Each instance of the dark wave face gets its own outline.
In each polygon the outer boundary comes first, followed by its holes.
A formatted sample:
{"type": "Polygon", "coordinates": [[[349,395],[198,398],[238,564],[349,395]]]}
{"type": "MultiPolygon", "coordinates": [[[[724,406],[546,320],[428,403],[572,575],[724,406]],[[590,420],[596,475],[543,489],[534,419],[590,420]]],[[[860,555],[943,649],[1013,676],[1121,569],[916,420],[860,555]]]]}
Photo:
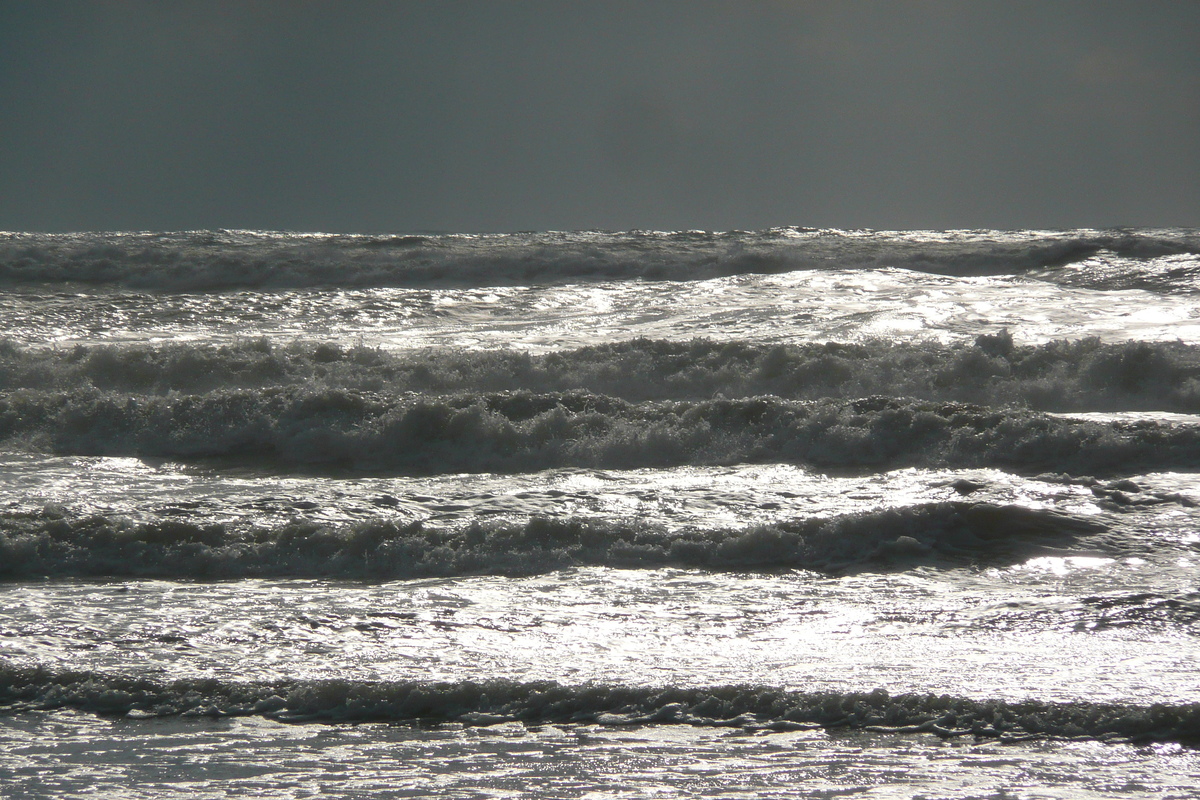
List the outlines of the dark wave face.
{"type": "Polygon", "coordinates": [[[1200,347],[1179,342],[1109,344],[1090,339],[1017,346],[1009,334],[979,335],[972,344],[906,343],[875,339],[856,343],[776,345],[696,339],[686,342],[640,339],[546,353],[444,349],[398,351],[328,342],[313,343],[254,340],[218,346],[205,344],[77,346],[71,349],[29,348],[0,340],[0,391],[31,390],[65,392],[94,389],[121,394],[201,394],[230,389],[251,390],[302,385],[315,389],[397,394],[460,394],[470,392],[584,392],[636,402],[671,399],[743,398],[770,395],[793,400],[848,399],[885,395],[936,401],[1015,406],[1053,412],[1148,411],[1200,413],[1200,347]]]}
{"type": "Polygon", "coordinates": [[[271,529],[238,527],[169,517],[138,523],[120,517],[70,516],[52,507],[39,513],[0,515],[0,576],[20,578],[41,575],[142,576],[185,578],[293,577],[313,576],[377,580],[479,574],[528,575],[581,566],[629,568],[677,567],[716,570],[810,570],[842,574],[860,570],[910,569],[917,565],[1007,564],[1063,550],[1107,529],[1103,523],[1055,512],[968,502],[949,502],[826,518],[797,519],[739,529],[666,529],[660,524],[637,520],[607,521],[582,518],[479,521],[456,527],[374,520],[341,527],[300,521],[271,529]]]}
{"type": "Polygon", "coordinates": [[[824,728],[847,728],[894,733],[930,733],[945,738],[968,736],[1014,742],[1045,738],[1084,738],[1145,743],[1159,741],[1200,742],[1200,705],[1158,706],[1149,709],[1116,704],[980,701],[943,695],[891,695],[882,689],[866,693],[806,693],[751,686],[674,688],[592,685],[566,686],[551,682],[375,683],[332,680],[228,683],[215,680],[158,681],[88,673],[11,668],[0,664],[0,712],[70,708],[135,718],[178,715],[223,717],[261,715],[288,722],[338,722],[393,721],[487,726],[506,722],[642,726],[668,723],[741,729],[748,732],[774,732],[824,728]]]}
{"type": "Polygon", "coordinates": [[[0,285],[71,283],[161,291],[215,291],[246,288],[478,286],[642,280],[695,280],[732,275],[778,273],[800,270],[896,268],[949,276],[1023,275],[1104,289],[1147,288],[1165,291],[1195,291],[1200,273],[1200,234],[1193,230],[1137,230],[892,232],[782,228],[759,232],[598,232],[404,236],[330,235],[228,231],[156,233],[3,234],[0,238],[0,285]]]}
{"type": "Polygon", "coordinates": [[[997,467],[1032,473],[1047,471],[1102,475],[1200,467],[1200,425],[1084,421],[1010,409],[879,397],[856,400],[788,401],[769,396],[736,400],[630,402],[590,393],[527,393],[451,395],[434,398],[329,390],[270,389],[262,391],[216,391],[201,395],[140,396],[84,390],[66,393],[19,391],[0,397],[0,439],[10,446],[57,454],[124,456],[164,459],[227,459],[269,468],[419,475],[461,472],[527,472],[561,467],[630,468],[780,462],[829,469],[853,470],[910,467],[997,467]]]}

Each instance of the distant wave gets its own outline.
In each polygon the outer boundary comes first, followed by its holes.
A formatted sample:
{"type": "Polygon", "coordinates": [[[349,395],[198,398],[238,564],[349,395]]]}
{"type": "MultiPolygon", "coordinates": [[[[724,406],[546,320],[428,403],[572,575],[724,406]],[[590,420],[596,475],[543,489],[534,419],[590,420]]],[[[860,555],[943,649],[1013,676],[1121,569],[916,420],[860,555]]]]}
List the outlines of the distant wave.
{"type": "Polygon", "coordinates": [[[246,288],[354,287],[403,287],[453,285],[518,285],[623,280],[691,280],[732,275],[816,269],[898,268],[955,276],[1034,274],[1038,277],[1086,285],[1094,272],[1102,288],[1145,288],[1193,292],[1200,277],[1200,232],[1191,229],[1136,230],[893,232],[786,228],[755,232],[597,232],[403,236],[331,235],[235,231],[155,233],[0,234],[0,285],[71,283],[165,291],[207,291],[246,288]]]}
{"type": "Polygon", "coordinates": [[[761,686],[655,687],[595,684],[572,686],[549,682],[370,682],[347,680],[232,682],[208,678],[169,680],[16,666],[0,661],[0,712],[70,709],[137,719],[175,715],[218,717],[260,715],[287,722],[340,722],[383,721],[431,724],[452,722],[479,727],[504,723],[624,726],[679,724],[732,728],[760,732],[846,728],[897,734],[927,733],[946,738],[965,736],[1011,742],[1044,738],[1138,742],[1200,743],[1200,704],[1139,706],[1107,703],[981,700],[943,695],[891,694],[882,689],[858,693],[801,692],[761,686]]]}
{"type": "Polygon", "coordinates": [[[511,350],[477,351],[448,348],[397,352],[325,342],[274,343],[260,339],[222,346],[186,344],[76,347],[64,350],[24,347],[0,339],[0,391],[27,389],[69,391],[93,387],[112,392],[163,394],[290,386],[392,393],[416,392],[437,394],[526,390],[542,393],[584,391],[632,401],[773,395],[790,399],[852,398],[888,394],[924,399],[1020,406],[1055,412],[1127,411],[1136,410],[1200,413],[1200,347],[1177,342],[1105,344],[1096,339],[1052,342],[1035,346],[1016,346],[1006,334],[982,335],[972,345],[873,341],[850,344],[761,345],[749,342],[635,340],[542,354],[511,350]]]}
{"type": "Polygon", "coordinates": [[[220,390],[198,395],[135,395],[86,389],[64,392],[21,390],[0,394],[0,439],[7,447],[61,454],[146,457],[168,459],[233,459],[270,468],[350,471],[410,475],[467,472],[529,472],[558,467],[628,468],[745,463],[789,463],[825,469],[957,468],[992,467],[1019,471],[1103,475],[1200,468],[1200,426],[1168,423],[1076,420],[1015,409],[999,409],[961,403],[881,397],[800,402],[771,397],[634,403],[588,392],[460,394],[437,397],[381,394],[334,389],[270,388],[257,391],[220,390]]]}
{"type": "Polygon", "coordinates": [[[239,527],[174,517],[141,522],[101,515],[74,516],[55,506],[34,513],[0,512],[0,577],[17,578],[52,575],[165,577],[169,578],[320,577],[393,579],[481,574],[533,574],[580,566],[635,568],[679,567],[713,569],[803,569],[826,572],[907,568],[917,564],[1010,563],[1057,550],[1105,530],[1101,523],[1046,510],[960,501],[919,505],[827,518],[805,518],[737,529],[673,531],[644,520],[611,521],[580,518],[476,521],[457,527],[379,520],[339,526],[299,521],[269,529],[239,527]]]}

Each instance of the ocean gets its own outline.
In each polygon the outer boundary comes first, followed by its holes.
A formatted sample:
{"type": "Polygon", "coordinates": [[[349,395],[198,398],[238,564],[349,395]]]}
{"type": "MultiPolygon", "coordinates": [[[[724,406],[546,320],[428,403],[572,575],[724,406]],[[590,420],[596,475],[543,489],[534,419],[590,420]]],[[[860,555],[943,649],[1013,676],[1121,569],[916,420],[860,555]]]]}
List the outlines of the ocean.
{"type": "Polygon", "coordinates": [[[645,798],[707,797],[1042,798],[1196,798],[1200,772],[1200,230],[897,231],[783,228],[764,231],[357,235],[230,231],[0,235],[0,797],[645,798]]]}

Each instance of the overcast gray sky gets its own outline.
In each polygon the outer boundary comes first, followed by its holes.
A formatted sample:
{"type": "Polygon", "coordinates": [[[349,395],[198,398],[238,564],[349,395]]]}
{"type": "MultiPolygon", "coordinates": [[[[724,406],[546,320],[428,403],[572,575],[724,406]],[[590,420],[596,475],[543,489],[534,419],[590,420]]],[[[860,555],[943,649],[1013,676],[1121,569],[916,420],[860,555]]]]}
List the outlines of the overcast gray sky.
{"type": "Polygon", "coordinates": [[[783,225],[900,228],[1200,225],[1200,1],[1029,0],[768,1],[523,2],[516,0],[372,3],[281,0],[214,2],[0,0],[0,230],[48,230],[248,228],[343,231],[755,228],[783,225]]]}

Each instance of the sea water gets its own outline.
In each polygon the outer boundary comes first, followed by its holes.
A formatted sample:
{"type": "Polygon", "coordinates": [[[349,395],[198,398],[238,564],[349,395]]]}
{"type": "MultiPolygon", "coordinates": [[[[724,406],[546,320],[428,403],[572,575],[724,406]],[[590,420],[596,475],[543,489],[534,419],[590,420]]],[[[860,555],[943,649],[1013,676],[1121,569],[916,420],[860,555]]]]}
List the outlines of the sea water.
{"type": "Polygon", "coordinates": [[[0,234],[0,797],[695,797],[1192,797],[1200,780],[1200,484],[1200,231],[1184,230],[877,232],[785,228],[759,232],[596,232],[489,235],[352,236],[256,232],[0,234]]]}

